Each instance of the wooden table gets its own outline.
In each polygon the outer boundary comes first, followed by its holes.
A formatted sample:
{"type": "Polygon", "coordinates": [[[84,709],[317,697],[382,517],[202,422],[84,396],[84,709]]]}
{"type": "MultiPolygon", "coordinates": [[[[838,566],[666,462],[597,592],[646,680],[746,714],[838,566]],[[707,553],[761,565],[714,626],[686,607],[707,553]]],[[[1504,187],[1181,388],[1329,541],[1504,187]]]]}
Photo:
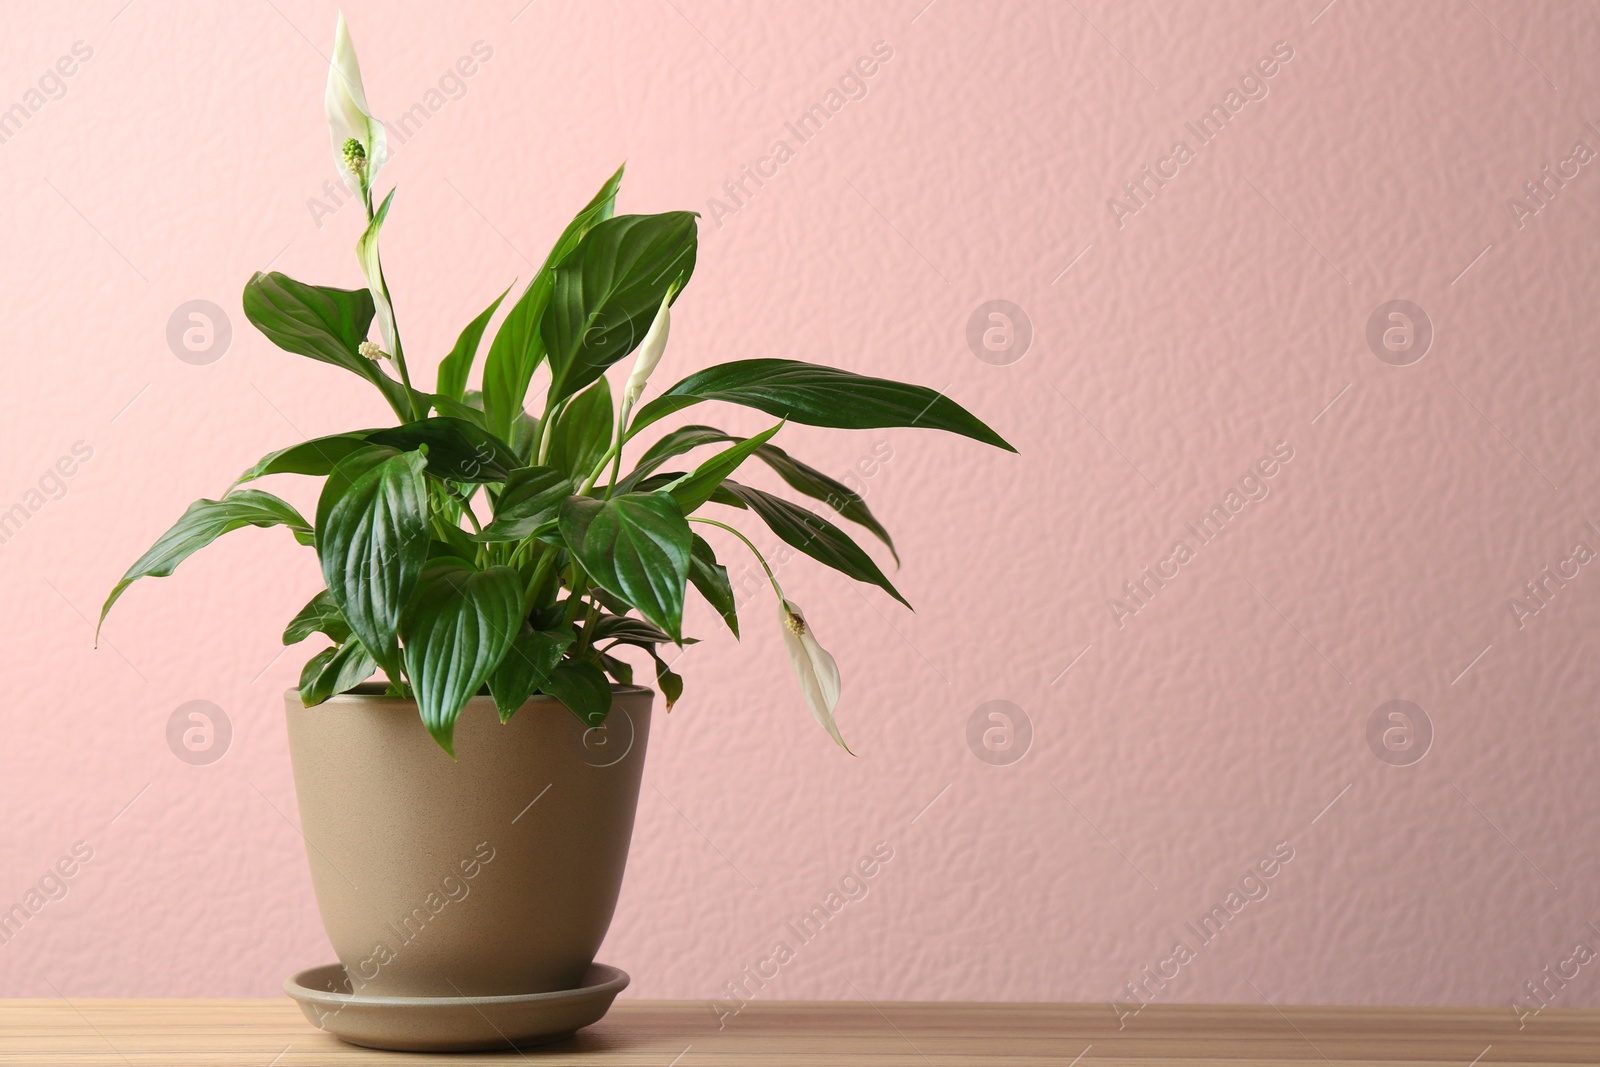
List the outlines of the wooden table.
{"type": "Polygon", "coordinates": [[[1151,1005],[1120,1029],[1107,1005],[808,1002],[751,1003],[719,1031],[715,1015],[704,1002],[620,1001],[602,1022],[563,1043],[529,1051],[455,1056],[376,1052],[348,1046],[308,1025],[289,1000],[53,1000],[0,1000],[0,1065],[304,1067],[373,1064],[518,1064],[653,1067],[832,1065],[943,1067],[1052,1064],[1085,1067],[1207,1063],[1207,1067],[1342,1063],[1490,1065],[1600,1063],[1600,1011],[1546,1010],[1519,1029],[1511,1009],[1460,1009],[1151,1005]]]}

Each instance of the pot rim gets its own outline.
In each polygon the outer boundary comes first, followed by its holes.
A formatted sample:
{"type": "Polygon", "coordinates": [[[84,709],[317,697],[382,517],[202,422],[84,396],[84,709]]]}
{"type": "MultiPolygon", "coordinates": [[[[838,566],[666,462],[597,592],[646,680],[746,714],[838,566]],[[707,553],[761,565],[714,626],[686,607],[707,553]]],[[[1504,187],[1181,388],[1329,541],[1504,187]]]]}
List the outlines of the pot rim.
{"type": "MultiPolygon", "coordinates": [[[[352,689],[330,697],[315,707],[323,707],[337,702],[363,704],[394,704],[416,708],[416,701],[412,698],[384,695],[389,683],[369,681],[360,683],[352,689]]],[[[648,687],[635,685],[622,685],[614,683],[610,686],[613,696],[644,694],[652,698],[656,695],[656,691],[648,687]]],[[[546,702],[565,707],[559,699],[549,694],[532,694],[522,707],[538,702],[546,702]]],[[[283,692],[286,699],[299,699],[299,687],[291,687],[283,692]]],[[[476,693],[468,702],[487,701],[492,703],[493,697],[476,693]]]]}

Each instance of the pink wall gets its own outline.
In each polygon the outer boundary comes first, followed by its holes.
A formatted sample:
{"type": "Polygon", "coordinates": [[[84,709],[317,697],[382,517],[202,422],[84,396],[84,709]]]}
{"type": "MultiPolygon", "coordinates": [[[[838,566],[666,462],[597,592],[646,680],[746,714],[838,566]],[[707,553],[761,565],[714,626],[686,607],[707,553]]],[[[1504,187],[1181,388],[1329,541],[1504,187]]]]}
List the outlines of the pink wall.
{"type": "MultiPolygon", "coordinates": [[[[861,758],[839,754],[801,705],[764,599],[750,608],[742,647],[700,613],[681,707],[657,722],[625,899],[602,957],[633,972],[632,995],[715,998],[881,840],[894,859],[761,996],[1112,1000],[1147,967],[1170,974],[1158,1000],[1507,1004],[1600,935],[1594,763],[1600,568],[1560,562],[1600,546],[1595,419],[1600,150],[1600,14],[1585,4],[1323,2],[761,5],[712,0],[566,5],[505,0],[468,6],[352,4],[349,13],[374,108],[391,119],[427,95],[478,41],[493,53],[397,152],[385,258],[412,353],[442,355],[465,319],[530,264],[614,165],[629,160],[624,210],[702,210],[701,266],[676,318],[666,378],[718,360],[765,354],[805,358],[946,388],[1020,447],[1018,458],[933,433],[784,431],[790,450],[857,480],[902,547],[900,584],[919,612],[809,565],[782,575],[846,671],[840,723],[861,758]],[[1033,741],[1020,762],[980,761],[967,739],[975,708],[998,699],[1025,709],[1033,741]],[[891,56],[805,144],[785,128],[876,47],[891,56]],[[968,321],[992,299],[1025,309],[1032,343],[977,358],[968,321]],[[1368,318],[1392,299],[1423,308],[1434,337],[1396,355],[1367,343],[1368,318]],[[1369,722],[1392,699],[1414,702],[1432,725],[1430,748],[1373,749],[1369,722]],[[1208,945],[1187,929],[1277,849],[1274,876],[1208,945]],[[741,204],[722,191],[783,139],[794,157],[741,204]],[[1207,544],[1186,528],[1243,483],[1224,535],[1207,544]],[[1570,576],[1546,606],[1508,607],[1548,566],[1570,576]],[[1107,604],[1148,567],[1170,576],[1144,604],[1107,604]],[[1229,101],[1241,107],[1205,145],[1186,124],[1229,101]],[[1169,175],[1153,198],[1124,192],[1146,164],[1169,175]]],[[[336,8],[319,0],[233,5],[104,2],[8,9],[0,29],[0,104],[22,101],[62,56],[85,55],[0,150],[8,381],[0,503],[31,512],[0,548],[7,742],[0,760],[0,901],[17,900],[80,840],[94,857],[0,952],[0,994],[273,995],[287,972],[332,959],[310,898],[279,705],[306,652],[279,648],[280,626],[318,585],[314,560],[279,531],[247,531],[127,595],[95,652],[89,620],[120,571],[184,508],[275,446],[382,418],[378,399],[353,376],[276,351],[243,322],[238,293],[253,268],[355,286],[356,208],[312,217],[332,170],[320,101],[336,8]],[[224,759],[192,767],[167,747],[168,717],[187,700],[214,701],[233,725],[224,759]],[[222,358],[193,366],[168,348],[168,318],[193,299],[220,304],[233,328],[222,358]]],[[[1600,967],[1584,966],[1555,1002],[1600,1006],[1600,967]]],[[[735,431],[761,422],[737,410],[713,413],[735,431]]]]}

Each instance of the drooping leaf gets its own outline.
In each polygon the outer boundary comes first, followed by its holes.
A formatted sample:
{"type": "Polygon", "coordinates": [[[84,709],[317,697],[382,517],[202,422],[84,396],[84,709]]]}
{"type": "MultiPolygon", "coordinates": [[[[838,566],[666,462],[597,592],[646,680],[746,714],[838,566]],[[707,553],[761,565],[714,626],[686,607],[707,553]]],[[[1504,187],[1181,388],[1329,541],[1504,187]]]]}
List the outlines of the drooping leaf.
{"type": "Polygon", "coordinates": [[[402,420],[410,417],[410,405],[404,386],[387,375],[376,363],[359,354],[359,344],[365,340],[375,313],[373,300],[367,289],[349,290],[303,284],[278,272],[256,273],[246,284],[243,295],[243,306],[247,319],[280,348],[352,371],[376,385],[402,420]]]}
{"type": "Polygon", "coordinates": [[[586,725],[593,728],[603,724],[611,707],[612,691],[605,674],[600,668],[586,661],[568,659],[558,664],[550,673],[543,690],[558,700],[586,725]]]}
{"type": "Polygon", "coordinates": [[[493,520],[475,539],[482,541],[516,541],[528,536],[541,526],[556,520],[561,504],[575,489],[573,483],[558,470],[547,466],[517,468],[511,472],[499,497],[493,520]]]}
{"type": "Polygon", "coordinates": [[[454,725],[463,707],[501,662],[521,626],[522,588],[516,571],[500,565],[480,572],[455,560],[438,560],[427,565],[400,623],[406,668],[424,725],[444,750],[454,756],[453,737],[454,725]]]}
{"type": "Polygon", "coordinates": [[[104,603],[96,630],[96,638],[107,613],[129,585],[138,578],[170,576],[181,562],[225,533],[247,526],[267,527],[284,524],[298,534],[309,535],[311,527],[295,508],[272,494],[252,489],[234,489],[219,500],[203,499],[193,502],[176,523],[159,538],[129,569],[114,587],[104,603]]]}
{"type": "Polygon", "coordinates": [[[671,670],[669,665],[652,649],[650,653],[655,664],[657,684],[664,698],[665,710],[670,713],[674,706],[681,697],[683,690],[683,678],[671,670]]]}
{"type": "Polygon", "coordinates": [[[547,402],[552,404],[574,394],[601,376],[606,369],[629,354],[642,340],[668,291],[681,289],[693,272],[697,246],[696,214],[682,211],[651,215],[617,216],[595,224],[568,256],[554,267],[548,306],[539,326],[552,376],[547,402]]]}
{"type": "Polygon", "coordinates": [[[548,305],[553,285],[552,271],[596,223],[611,218],[623,171],[620,167],[566,227],[543,264],[506,317],[491,344],[484,367],[484,406],[490,430],[502,436],[513,436],[515,415],[523,409],[526,392],[535,370],[546,354],[540,326],[548,305]]]}
{"type": "Polygon", "coordinates": [[[735,597],[726,568],[718,563],[711,545],[696,533],[692,541],[689,580],[708,602],[721,616],[736,638],[740,637],[735,597]]]}
{"type": "Polygon", "coordinates": [[[782,428],[784,423],[780,423],[753,437],[742,440],[700,464],[694,471],[668,486],[667,490],[677,502],[686,516],[707,502],[728,477],[750,456],[782,428]]]}
{"type": "Polygon", "coordinates": [[[400,664],[396,639],[403,609],[411,597],[427,557],[429,542],[428,504],[423,472],[426,461],[420,453],[408,452],[386,458],[356,478],[332,506],[317,531],[318,552],[326,585],[352,629],[392,680],[398,681],[400,664]]]}
{"type": "Polygon", "coordinates": [[[548,457],[548,465],[557,468],[579,483],[584,481],[608,449],[611,442],[614,417],[613,404],[607,378],[601,377],[564,407],[553,429],[548,457]]]}
{"type": "Polygon", "coordinates": [[[685,378],[639,409],[631,423],[630,436],[669,414],[708,399],[749,406],[800,424],[840,428],[920,427],[945,430],[1011,451],[1016,450],[974,415],[939,392],[922,386],[860,375],[830,367],[789,360],[765,358],[737,361],[714,366],[685,378]]]}
{"type": "Polygon", "coordinates": [[[429,473],[444,480],[472,483],[499,482],[521,464],[510,446],[470,421],[448,416],[437,416],[368,434],[370,443],[386,445],[402,451],[412,451],[426,445],[429,473]]]}
{"type": "Polygon", "coordinates": [[[322,650],[308,662],[302,672],[299,687],[302,704],[307,707],[318,705],[332,696],[345,692],[371,677],[377,665],[360,640],[352,636],[341,645],[322,650]]]}
{"type": "Polygon", "coordinates": [[[789,486],[811,498],[822,501],[842,516],[867,528],[888,547],[898,565],[899,557],[889,534],[872,513],[861,496],[843,483],[794,458],[778,446],[765,443],[755,454],[777,473],[789,486]]]}
{"type": "Polygon", "coordinates": [[[489,321],[509,291],[509,285],[494,301],[462,330],[452,350],[441,362],[437,372],[436,384],[437,393],[448,400],[460,402],[463,398],[469,374],[483,334],[489,321]]]}
{"type": "Polygon", "coordinates": [[[595,583],[634,606],[643,616],[681,643],[682,612],[693,535],[677,503],[664,491],[649,494],[633,493],[603,501],[591,497],[569,496],[560,508],[559,527],[563,541],[595,583]]]}
{"type": "Polygon", "coordinates": [[[815,513],[779,497],[729,480],[723,485],[756,513],[786,543],[817,560],[859,581],[877,585],[906,606],[910,605],[873,561],[847,534],[815,513]]]}
{"type": "Polygon", "coordinates": [[[337,644],[344,642],[350,635],[350,629],[337,604],[325,588],[316,594],[296,615],[287,626],[283,634],[282,643],[287,646],[303,641],[312,634],[319,632],[326,634],[337,644]]]}
{"type": "Polygon", "coordinates": [[[488,678],[488,686],[502,722],[507,722],[532,694],[544,688],[552,671],[574,639],[573,631],[534,630],[524,622],[506,654],[488,678]]]}
{"type": "Polygon", "coordinates": [[[603,669],[618,685],[631,686],[634,678],[632,665],[618,657],[605,653],[601,653],[600,658],[603,669]]]}
{"type": "MultiPolygon", "coordinates": [[[[644,647],[670,642],[672,638],[660,629],[644,620],[622,615],[601,615],[588,630],[588,642],[593,644],[603,640],[615,640],[619,642],[644,647]]],[[[685,639],[685,643],[691,643],[692,639],[685,639]]]]}

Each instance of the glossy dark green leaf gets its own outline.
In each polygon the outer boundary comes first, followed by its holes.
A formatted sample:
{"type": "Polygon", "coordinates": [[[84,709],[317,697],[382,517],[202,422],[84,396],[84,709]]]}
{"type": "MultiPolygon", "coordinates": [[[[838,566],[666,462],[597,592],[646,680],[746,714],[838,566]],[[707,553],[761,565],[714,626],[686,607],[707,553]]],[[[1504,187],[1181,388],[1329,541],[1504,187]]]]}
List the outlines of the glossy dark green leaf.
{"type": "Polygon", "coordinates": [[[448,416],[439,416],[368,434],[369,443],[391,446],[401,451],[413,451],[426,445],[429,473],[444,480],[468,483],[501,482],[521,464],[510,446],[470,421],[448,416]]]}
{"type": "Polygon", "coordinates": [[[238,478],[236,484],[247,482],[265,476],[284,473],[314,476],[324,476],[331,472],[335,464],[366,445],[366,435],[374,431],[357,431],[308,440],[268,454],[238,478]]]}
{"type": "Polygon", "coordinates": [[[572,482],[558,470],[547,466],[520,468],[511,472],[499,497],[493,520],[475,539],[483,541],[516,541],[528,536],[540,527],[555,520],[562,504],[575,488],[572,482]]]}
{"type": "Polygon", "coordinates": [[[605,640],[614,640],[643,647],[670,642],[672,638],[659,628],[644,620],[622,615],[601,615],[588,630],[588,642],[592,644],[605,640]]]}
{"type": "Polygon", "coordinates": [[[546,693],[556,698],[586,725],[592,728],[602,725],[610,710],[612,699],[611,686],[604,672],[592,663],[568,659],[558,664],[551,672],[543,688],[546,693]]]}
{"type": "Polygon", "coordinates": [[[889,534],[872,513],[861,496],[843,483],[796,459],[777,446],[765,444],[755,454],[777,473],[789,486],[811,498],[822,501],[842,516],[867,528],[888,547],[898,565],[899,557],[889,534]]]}
{"type": "Polygon", "coordinates": [[[181,562],[225,533],[247,526],[267,527],[284,524],[297,533],[308,533],[311,527],[295,508],[272,494],[252,489],[234,489],[219,500],[201,499],[191,504],[177,522],[159,538],[129,569],[110,592],[102,608],[99,624],[129,585],[139,578],[169,576],[181,562]]]}
{"type": "Polygon", "coordinates": [[[246,284],[242,300],[246,317],[271,341],[284,350],[347,369],[377,386],[402,420],[410,417],[410,406],[404,386],[387,375],[376,363],[359,354],[359,344],[366,339],[376,309],[368,289],[347,290],[301,283],[278,272],[256,273],[246,284]]]}
{"type": "Polygon", "coordinates": [[[774,495],[727,480],[723,485],[756,513],[786,543],[817,560],[859,581],[877,585],[906,606],[910,605],[868,555],[841,530],[813,512],[774,495]]]}
{"type": "Polygon", "coordinates": [[[309,707],[322,703],[330,697],[350,690],[373,675],[377,665],[358,638],[351,637],[341,645],[322,650],[308,662],[302,672],[299,689],[302,705],[309,707]]]}
{"type": "Polygon", "coordinates": [[[522,624],[521,583],[516,571],[500,565],[480,572],[455,560],[438,560],[427,564],[418,582],[416,594],[402,616],[401,630],[406,668],[424,725],[444,750],[454,756],[453,733],[456,720],[468,700],[482,687],[502,660],[522,624]]]}
{"type": "Polygon", "coordinates": [[[488,685],[502,722],[508,721],[532,694],[544,688],[552,671],[574,639],[572,631],[535,630],[523,622],[519,632],[499,664],[489,676],[488,685]]]}
{"type": "Polygon", "coordinates": [[[336,603],[325,588],[316,594],[296,615],[285,628],[282,641],[285,646],[297,643],[318,632],[326,634],[337,644],[345,641],[350,635],[349,627],[336,603]]]}
{"type": "Polygon", "coordinates": [[[564,408],[554,427],[547,459],[548,465],[562,471],[581,485],[610,447],[615,417],[608,381],[603,376],[570,401],[564,408]]]}
{"type": "Polygon", "coordinates": [[[552,293],[554,267],[570,253],[595,224],[611,217],[624,168],[619,168],[564,230],[541,267],[507,315],[492,343],[484,365],[484,406],[491,431],[511,437],[516,414],[523,409],[527,389],[534,372],[546,354],[540,326],[552,293]]]}
{"type": "Polygon", "coordinates": [[[782,422],[753,437],[741,440],[703,462],[691,473],[666,488],[677,502],[685,515],[690,514],[709,500],[723,483],[751,454],[755,452],[782,428],[782,422]]]}
{"type": "Polygon", "coordinates": [[[590,497],[570,496],[561,506],[558,525],[563,541],[596,583],[634,606],[643,616],[681,643],[682,614],[693,534],[675,500],[664,491],[649,494],[633,493],[603,501],[590,497]]]}
{"type": "Polygon", "coordinates": [[[379,464],[400,454],[398,450],[387,446],[375,445],[369,443],[336,461],[328,473],[319,496],[315,517],[315,527],[319,532],[326,527],[328,514],[358,478],[379,464]]]}
{"type": "Polygon", "coordinates": [[[840,428],[919,427],[945,430],[1011,451],[1016,451],[983,422],[940,392],[921,386],[854,374],[843,370],[791,360],[763,358],[738,361],[714,366],[687,377],[638,410],[631,424],[629,436],[669,414],[705,400],[717,400],[751,407],[801,424],[840,428]]]}
{"type": "Polygon", "coordinates": [[[683,694],[683,679],[673,671],[661,657],[652,650],[651,654],[655,664],[657,685],[664,699],[665,710],[669,713],[683,694]]]}
{"type": "Polygon", "coordinates": [[[555,266],[548,307],[539,326],[553,377],[548,395],[550,404],[572,395],[600,377],[605,370],[629,354],[641,342],[668,291],[681,289],[694,270],[697,246],[697,223],[693,212],[672,212],[663,214],[617,216],[594,225],[569,256],[555,266]]]}
{"type": "Polygon", "coordinates": [[[698,447],[733,440],[726,432],[709,426],[689,425],[674,430],[656,442],[640,457],[632,471],[620,480],[616,488],[615,493],[634,491],[644,479],[650,476],[669,460],[698,447]]]}
{"type": "Polygon", "coordinates": [[[736,638],[740,637],[735,598],[726,568],[718,563],[712,548],[700,535],[694,534],[692,542],[689,580],[705,599],[720,615],[736,638]]]}
{"type": "Polygon", "coordinates": [[[500,304],[509,291],[509,287],[462,330],[451,352],[441,361],[437,373],[437,394],[450,400],[459,402],[463,398],[469,374],[485,328],[500,304]]]}
{"type": "Polygon", "coordinates": [[[429,542],[428,504],[423,472],[426,461],[419,453],[409,452],[385,458],[358,477],[328,510],[326,520],[317,530],[318,550],[326,586],[352,628],[393,681],[400,677],[396,638],[403,609],[410,599],[427,558],[429,542]]]}

